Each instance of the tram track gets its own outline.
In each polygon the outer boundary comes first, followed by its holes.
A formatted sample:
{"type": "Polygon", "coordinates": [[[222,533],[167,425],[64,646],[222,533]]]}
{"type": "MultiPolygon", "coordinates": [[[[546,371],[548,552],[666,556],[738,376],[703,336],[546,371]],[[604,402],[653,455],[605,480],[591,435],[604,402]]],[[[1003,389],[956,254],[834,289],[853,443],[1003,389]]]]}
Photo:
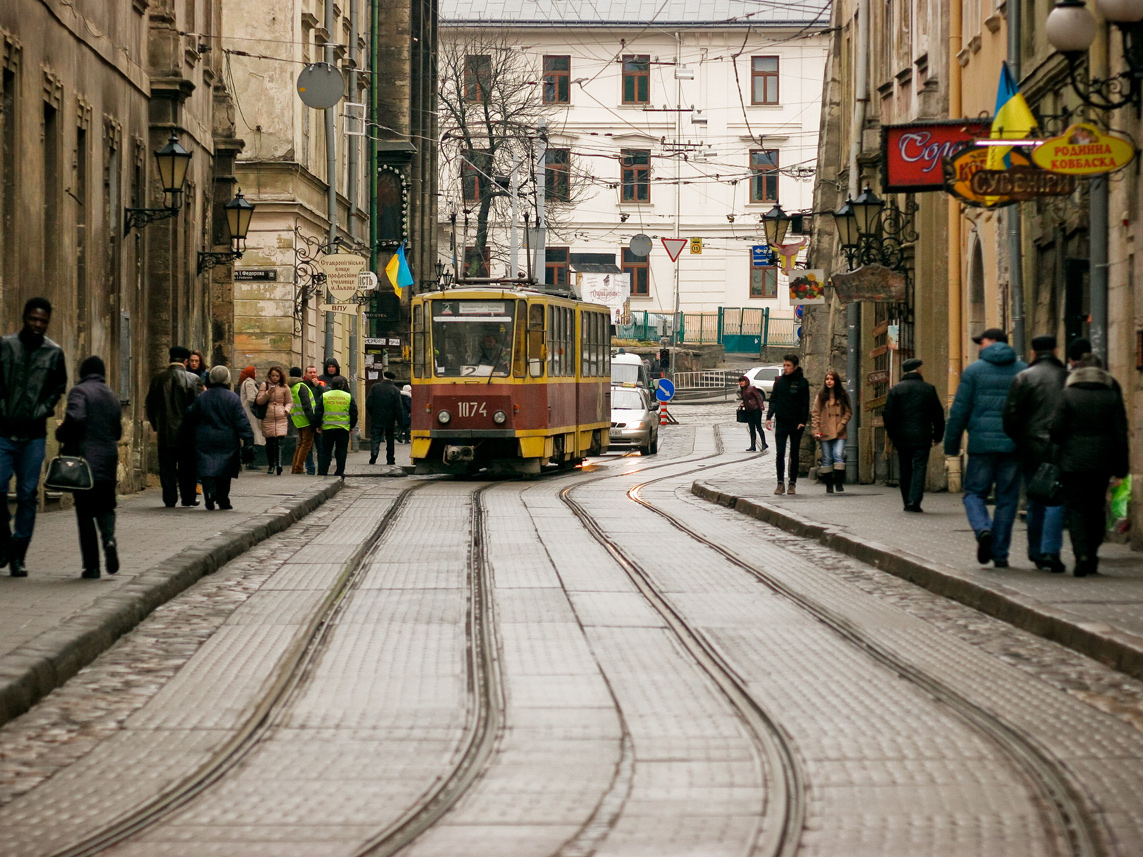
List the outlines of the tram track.
{"type": "MultiPolygon", "coordinates": [[[[1110,852],[1103,842],[1102,829],[1062,765],[1041,749],[1030,737],[944,682],[884,646],[838,612],[788,585],[780,578],[743,559],[732,550],[709,539],[687,523],[640,496],[651,485],[699,472],[702,467],[642,482],[626,491],[629,499],[665,520],[670,526],[718,555],[816,619],[850,644],[948,707],[963,721],[990,739],[1020,768],[1042,797],[1038,807],[1046,826],[1060,833],[1071,857],[1102,857],[1110,852]]],[[[566,489],[560,494],[596,539],[611,553],[673,629],[678,625],[697,651],[712,661],[745,699],[741,703],[747,708],[758,708],[744,685],[701,636],[655,587],[646,571],[630,558],[568,494],[575,489],[566,489]]],[[[801,816],[797,806],[787,811],[785,835],[796,841],[794,819],[801,816]]],[[[787,797],[792,789],[801,789],[801,779],[788,774],[783,785],[787,797]]],[[[782,728],[767,717],[766,721],[779,736],[782,728]]],[[[716,445],[721,448],[721,434],[716,426],[716,445]]],[[[792,849],[767,852],[777,854],[792,853],[792,849]]],[[[776,845],[781,849],[789,844],[784,840],[776,845]]],[[[791,758],[795,758],[792,749],[786,748],[791,758]]]]}

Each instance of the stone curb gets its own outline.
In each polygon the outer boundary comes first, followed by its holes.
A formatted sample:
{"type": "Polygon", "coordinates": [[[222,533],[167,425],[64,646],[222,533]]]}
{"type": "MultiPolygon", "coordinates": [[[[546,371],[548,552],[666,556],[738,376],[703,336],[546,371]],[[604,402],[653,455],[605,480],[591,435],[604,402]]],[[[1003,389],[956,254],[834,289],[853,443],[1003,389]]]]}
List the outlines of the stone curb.
{"type": "Polygon", "coordinates": [[[239,524],[231,531],[184,550],[143,572],[113,592],[98,598],[86,609],[0,658],[0,726],[19,716],[114,644],[118,638],[134,628],[155,609],[259,543],[298,522],[339,492],[345,483],[335,480],[307,493],[295,495],[262,513],[239,524]]]}
{"type": "Polygon", "coordinates": [[[695,481],[691,492],[700,498],[728,507],[799,536],[816,540],[827,547],[871,565],[949,599],[954,600],[1034,634],[1056,642],[1132,677],[1143,679],[1143,638],[1106,625],[1080,622],[1065,611],[1017,592],[1001,584],[985,585],[954,568],[862,538],[842,528],[824,525],[779,508],[718,490],[710,483],[695,481]]]}

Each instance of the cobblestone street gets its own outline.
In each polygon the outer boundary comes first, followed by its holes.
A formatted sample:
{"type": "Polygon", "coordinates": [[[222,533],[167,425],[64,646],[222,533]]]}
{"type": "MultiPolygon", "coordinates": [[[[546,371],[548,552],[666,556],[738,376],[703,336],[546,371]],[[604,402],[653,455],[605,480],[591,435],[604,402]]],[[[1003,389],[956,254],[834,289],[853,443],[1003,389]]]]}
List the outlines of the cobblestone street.
{"type": "MultiPolygon", "coordinates": [[[[812,855],[826,857],[1143,854],[1143,684],[1063,646],[957,603],[822,544],[696,494],[696,483],[761,502],[773,479],[774,457],[747,454],[730,404],[671,408],[681,425],[663,428],[658,456],[607,455],[578,470],[526,480],[378,479],[357,453],[344,488],[288,527],[260,541],[165,604],[31,710],[0,728],[0,855],[406,855],[450,857],[812,855]]],[[[846,509],[871,509],[871,537],[892,547],[892,524],[857,485],[846,509]]],[[[1134,556],[1117,553],[1106,572],[1130,599],[1139,576],[1134,556]]],[[[808,481],[799,516],[829,518],[808,481]]],[[[1053,593],[1025,574],[1042,603],[1084,600],[1074,592],[1053,593]]]]}

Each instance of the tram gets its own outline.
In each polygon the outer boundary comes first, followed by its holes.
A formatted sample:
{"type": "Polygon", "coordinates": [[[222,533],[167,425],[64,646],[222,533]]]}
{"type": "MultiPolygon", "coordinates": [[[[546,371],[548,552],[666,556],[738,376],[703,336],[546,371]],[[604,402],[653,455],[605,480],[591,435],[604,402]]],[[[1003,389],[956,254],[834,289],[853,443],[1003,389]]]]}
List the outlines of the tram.
{"type": "Polygon", "coordinates": [[[411,426],[411,455],[417,473],[470,474],[485,470],[492,474],[538,474],[543,466],[573,467],[608,448],[610,421],[610,314],[606,307],[548,293],[523,283],[465,285],[415,296],[411,302],[413,407],[411,426]]]}

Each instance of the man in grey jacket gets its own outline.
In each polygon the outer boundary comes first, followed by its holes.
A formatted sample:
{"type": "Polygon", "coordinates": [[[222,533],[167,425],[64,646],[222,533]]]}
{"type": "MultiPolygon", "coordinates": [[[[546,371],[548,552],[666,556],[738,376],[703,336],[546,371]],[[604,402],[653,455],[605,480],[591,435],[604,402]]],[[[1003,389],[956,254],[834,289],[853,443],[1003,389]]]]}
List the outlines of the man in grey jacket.
{"type": "Polygon", "coordinates": [[[47,420],[67,387],[66,368],[62,349],[45,335],[53,313],[51,303],[41,296],[26,301],[23,311],[23,328],[17,333],[0,337],[0,484],[5,495],[12,476],[16,476],[17,508],[14,533],[9,529],[10,515],[7,502],[0,503],[0,567],[8,565],[12,577],[27,577],[25,558],[32,537],[37,509],[38,487],[46,448],[47,420]]]}

